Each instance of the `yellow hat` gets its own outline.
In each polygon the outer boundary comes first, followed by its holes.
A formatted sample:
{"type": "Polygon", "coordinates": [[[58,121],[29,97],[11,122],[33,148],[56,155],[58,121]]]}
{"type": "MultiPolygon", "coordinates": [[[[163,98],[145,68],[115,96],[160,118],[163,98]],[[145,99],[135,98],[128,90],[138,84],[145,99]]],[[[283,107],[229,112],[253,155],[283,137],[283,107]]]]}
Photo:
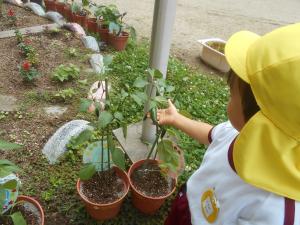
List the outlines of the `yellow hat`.
{"type": "Polygon", "coordinates": [[[253,33],[246,31],[242,31],[235,34],[229,39],[225,47],[225,55],[229,64],[236,74],[250,85],[257,102],[261,110],[250,119],[243,128],[237,138],[234,145],[233,156],[234,165],[238,174],[242,179],[251,184],[258,187],[285,197],[300,201],[300,84],[300,23],[277,29],[263,36],[259,36],[253,33]]]}

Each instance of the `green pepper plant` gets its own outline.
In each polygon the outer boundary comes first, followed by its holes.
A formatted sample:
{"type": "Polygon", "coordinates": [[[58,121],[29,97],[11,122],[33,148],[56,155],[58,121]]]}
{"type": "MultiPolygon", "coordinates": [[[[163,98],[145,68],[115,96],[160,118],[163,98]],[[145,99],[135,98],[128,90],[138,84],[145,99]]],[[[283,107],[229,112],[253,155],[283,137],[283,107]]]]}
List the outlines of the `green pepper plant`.
{"type": "Polygon", "coordinates": [[[175,88],[167,83],[162,74],[159,70],[155,69],[148,69],[148,77],[144,78],[140,77],[135,80],[134,85],[136,87],[143,88],[147,86],[148,92],[146,103],[146,114],[144,115],[144,119],[150,117],[152,121],[156,128],[155,139],[148,154],[145,164],[148,164],[150,159],[155,159],[158,154],[159,161],[159,165],[163,173],[175,177],[177,177],[182,168],[182,161],[181,157],[180,152],[177,147],[173,140],[176,135],[174,131],[170,129],[166,126],[159,125],[157,118],[157,109],[166,105],[167,101],[167,97],[171,97],[171,95],[175,88]]]}
{"type": "MultiPolygon", "coordinates": [[[[14,225],[25,225],[27,224],[21,212],[17,211],[13,211],[13,207],[18,203],[11,201],[7,203],[7,191],[11,189],[13,193],[17,189],[18,183],[18,181],[14,179],[10,179],[2,184],[0,182],[0,222],[8,221],[12,221],[14,225]]],[[[0,179],[2,179],[10,175],[11,174],[20,170],[15,164],[8,160],[4,159],[0,159],[0,179]]],[[[2,140],[0,140],[0,150],[4,150],[4,151],[16,149],[21,148],[22,146],[18,144],[12,143],[2,140]]]]}

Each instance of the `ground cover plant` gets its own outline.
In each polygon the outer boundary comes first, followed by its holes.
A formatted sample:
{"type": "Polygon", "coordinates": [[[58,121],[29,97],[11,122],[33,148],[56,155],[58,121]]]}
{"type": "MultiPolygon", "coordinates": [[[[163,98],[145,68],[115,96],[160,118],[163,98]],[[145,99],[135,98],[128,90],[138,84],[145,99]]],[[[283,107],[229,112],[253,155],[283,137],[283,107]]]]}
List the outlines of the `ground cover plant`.
{"type": "Polygon", "coordinates": [[[30,10],[18,7],[10,4],[4,3],[2,5],[2,18],[0,15],[0,31],[10,30],[18,28],[21,28],[35,26],[48,24],[53,23],[47,19],[33,14],[30,10]]]}
{"type": "MultiPolygon", "coordinates": [[[[8,113],[4,112],[0,114],[0,138],[24,144],[23,148],[17,152],[0,152],[4,158],[14,161],[22,170],[20,176],[23,181],[23,187],[22,192],[35,197],[40,201],[44,208],[46,216],[46,224],[83,224],[87,225],[97,224],[87,214],[76,192],[75,184],[82,164],[80,151],[86,143],[78,146],[72,141],[68,145],[69,153],[57,165],[50,165],[40,151],[48,139],[62,124],[73,119],[92,119],[90,114],[78,112],[79,99],[87,96],[87,87],[97,79],[89,73],[86,53],[83,49],[81,42],[70,34],[63,31],[56,35],[39,35],[29,36],[39,55],[38,70],[43,74],[32,84],[26,84],[19,75],[18,66],[21,61],[21,57],[16,46],[17,42],[15,38],[0,39],[1,56],[0,65],[2,69],[0,73],[0,94],[13,93],[19,102],[19,111],[8,113]],[[53,71],[61,64],[67,65],[71,63],[80,67],[80,79],[61,82],[52,80],[53,71]],[[66,113],[59,117],[48,117],[43,110],[44,106],[57,102],[54,97],[69,98],[71,91],[60,92],[72,87],[76,92],[70,100],[60,101],[69,108],[66,113]]],[[[178,60],[171,58],[168,69],[168,80],[176,89],[175,104],[180,109],[188,111],[191,116],[211,123],[216,124],[226,119],[225,111],[228,94],[228,89],[223,81],[219,78],[208,77],[191,70],[178,60]]],[[[126,51],[115,53],[111,69],[108,73],[111,83],[111,92],[110,97],[112,106],[118,101],[122,89],[126,92],[128,85],[132,85],[138,77],[145,73],[149,60],[149,47],[147,43],[142,43],[136,46],[129,45],[126,51]]],[[[132,206],[130,193],[124,203],[118,217],[110,221],[98,224],[107,224],[121,225],[125,224],[154,225],[162,224],[171,202],[167,201],[155,216],[143,216],[132,206]]],[[[184,151],[186,162],[186,169],[179,179],[179,184],[186,181],[188,177],[200,164],[205,148],[183,134],[179,133],[178,145],[184,151]]],[[[132,99],[128,98],[123,101],[124,109],[123,116],[128,124],[139,121],[143,119],[143,106],[138,104],[132,104],[132,99]]],[[[94,135],[92,139],[96,140],[98,135],[94,135]]],[[[125,166],[130,167],[128,159],[125,166]]]]}

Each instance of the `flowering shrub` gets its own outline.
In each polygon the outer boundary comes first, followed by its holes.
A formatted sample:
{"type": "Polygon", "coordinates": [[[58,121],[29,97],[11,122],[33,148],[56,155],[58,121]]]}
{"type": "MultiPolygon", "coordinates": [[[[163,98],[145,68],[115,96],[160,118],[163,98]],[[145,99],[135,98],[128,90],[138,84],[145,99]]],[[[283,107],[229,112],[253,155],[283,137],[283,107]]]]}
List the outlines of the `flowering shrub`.
{"type": "Polygon", "coordinates": [[[31,45],[27,44],[28,42],[29,44],[28,40],[26,44],[25,40],[24,42],[19,43],[18,46],[20,50],[20,54],[21,54],[26,57],[28,57],[28,55],[34,53],[35,51],[35,50],[31,45]]]}
{"type": "Polygon", "coordinates": [[[15,32],[18,44],[18,46],[20,50],[20,54],[24,56],[31,65],[37,65],[39,62],[38,55],[35,48],[31,45],[32,41],[28,38],[24,39],[23,35],[21,34],[19,30],[16,30],[15,32]]]}
{"type": "Polygon", "coordinates": [[[9,8],[7,12],[7,16],[10,21],[11,21],[11,23],[15,25],[16,23],[17,18],[16,17],[15,13],[12,8],[9,8]]]}
{"type": "Polygon", "coordinates": [[[22,33],[21,34],[20,30],[16,29],[15,32],[15,33],[17,40],[18,45],[19,44],[24,41],[24,37],[22,33]]]}
{"type": "Polygon", "coordinates": [[[39,74],[37,70],[33,67],[32,66],[29,61],[24,61],[20,67],[19,68],[20,74],[23,78],[25,81],[29,81],[30,82],[34,80],[35,78],[39,76],[39,74]]]}

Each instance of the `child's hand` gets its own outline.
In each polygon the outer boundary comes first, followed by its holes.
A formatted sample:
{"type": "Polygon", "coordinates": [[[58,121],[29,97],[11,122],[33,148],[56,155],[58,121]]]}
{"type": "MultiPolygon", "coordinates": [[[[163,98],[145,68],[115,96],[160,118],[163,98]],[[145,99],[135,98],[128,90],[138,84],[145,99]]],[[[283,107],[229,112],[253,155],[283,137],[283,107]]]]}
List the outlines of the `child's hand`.
{"type": "Polygon", "coordinates": [[[159,125],[174,125],[175,119],[178,114],[177,110],[173,104],[172,103],[170,99],[168,99],[168,104],[170,106],[166,109],[162,109],[158,110],[157,114],[157,118],[159,125]]]}

